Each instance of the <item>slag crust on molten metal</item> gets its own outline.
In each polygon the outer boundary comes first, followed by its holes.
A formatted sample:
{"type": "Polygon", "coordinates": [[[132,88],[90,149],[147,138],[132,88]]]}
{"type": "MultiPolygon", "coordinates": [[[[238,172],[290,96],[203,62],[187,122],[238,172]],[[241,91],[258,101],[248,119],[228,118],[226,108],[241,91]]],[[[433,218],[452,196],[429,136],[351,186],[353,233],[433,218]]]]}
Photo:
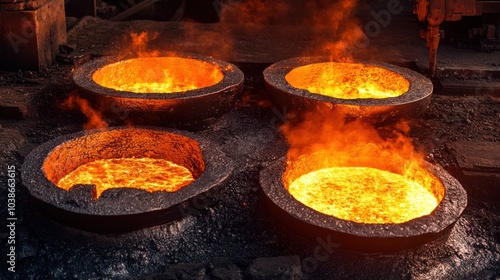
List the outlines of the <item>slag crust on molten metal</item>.
{"type": "Polygon", "coordinates": [[[369,98],[378,99],[382,99],[401,96],[408,91],[410,87],[410,83],[406,78],[399,74],[384,68],[376,66],[359,63],[322,62],[324,63],[315,63],[297,67],[291,70],[285,77],[286,81],[295,88],[307,90],[311,93],[318,94],[340,99],[365,99],[369,98]]]}
{"type": "Polygon", "coordinates": [[[168,93],[185,92],[191,90],[203,88],[215,85],[223,79],[224,75],[217,65],[192,58],[174,57],[148,57],[146,58],[135,58],[121,61],[107,65],[94,72],[92,79],[98,84],[104,87],[120,91],[124,91],[136,93],[168,93]]]}
{"type": "Polygon", "coordinates": [[[201,149],[196,141],[186,136],[166,132],[140,129],[116,129],[87,135],[84,137],[73,139],[53,149],[44,161],[43,170],[48,179],[61,189],[69,191],[75,185],[95,185],[95,190],[93,194],[94,199],[99,198],[105,190],[120,188],[133,188],[153,192],[158,191],[173,192],[177,191],[193,182],[203,173],[205,166],[201,153],[201,149]]]}
{"type": "MultiPolygon", "coordinates": [[[[305,174],[296,179],[288,186],[288,190],[295,199],[307,206],[321,213],[341,219],[359,223],[374,224],[403,223],[413,219],[430,214],[438,205],[442,198],[437,197],[426,187],[422,183],[410,180],[399,174],[370,167],[332,167],[318,170],[305,174]]],[[[436,177],[435,183],[439,183],[444,188],[436,177]]]]}
{"type": "Polygon", "coordinates": [[[112,158],[93,161],[80,166],[62,178],[56,185],[65,190],[69,190],[75,185],[95,185],[94,199],[99,198],[104,191],[113,188],[133,188],[145,190],[149,192],[161,191],[174,192],[189,184],[195,180],[189,169],[164,159],[140,158],[112,158]]]}

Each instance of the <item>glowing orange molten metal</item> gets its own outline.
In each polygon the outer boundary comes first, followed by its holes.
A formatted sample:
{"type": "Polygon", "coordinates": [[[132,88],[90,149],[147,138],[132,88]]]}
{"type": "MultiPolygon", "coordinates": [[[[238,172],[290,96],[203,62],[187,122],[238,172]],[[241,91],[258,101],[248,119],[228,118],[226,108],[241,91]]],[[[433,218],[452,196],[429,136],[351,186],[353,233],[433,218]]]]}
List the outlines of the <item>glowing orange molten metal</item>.
{"type": "Polygon", "coordinates": [[[433,173],[428,170],[429,166],[425,161],[422,153],[416,150],[411,139],[406,134],[410,129],[406,121],[384,127],[375,127],[371,124],[360,120],[348,121],[340,112],[333,112],[329,115],[307,112],[302,123],[296,124],[290,123],[283,125],[282,130],[289,144],[286,169],[282,177],[283,185],[296,200],[309,207],[327,215],[354,222],[369,224],[383,224],[402,223],[431,213],[443,199],[445,191],[443,184],[433,173]]]}
{"type": "Polygon", "coordinates": [[[415,218],[430,214],[440,202],[437,197],[419,182],[410,180],[399,174],[368,167],[333,167],[317,170],[303,175],[291,183],[288,190],[296,200],[319,212],[342,219],[361,223],[374,224],[397,223],[403,223],[415,218]]]}
{"type": "Polygon", "coordinates": [[[197,89],[211,86],[216,84],[222,80],[224,75],[220,69],[216,65],[196,59],[177,57],[145,57],[125,60],[107,65],[95,72],[92,77],[95,82],[101,86],[121,91],[125,91],[137,93],[174,93],[197,89]]]}
{"type": "Polygon", "coordinates": [[[286,81],[293,87],[306,90],[314,94],[318,94],[341,99],[351,99],[370,98],[381,99],[400,96],[409,90],[410,82],[400,74],[394,72],[384,68],[360,63],[348,63],[327,62],[306,65],[295,68],[285,76],[286,81]]]}
{"type": "Polygon", "coordinates": [[[56,185],[66,191],[78,184],[84,184],[95,185],[96,189],[94,196],[95,199],[99,198],[105,190],[113,188],[135,188],[145,190],[149,192],[161,191],[174,192],[189,184],[194,181],[193,174],[186,168],[163,159],[141,158],[112,158],[93,161],[80,166],[62,178],[56,185]]]}

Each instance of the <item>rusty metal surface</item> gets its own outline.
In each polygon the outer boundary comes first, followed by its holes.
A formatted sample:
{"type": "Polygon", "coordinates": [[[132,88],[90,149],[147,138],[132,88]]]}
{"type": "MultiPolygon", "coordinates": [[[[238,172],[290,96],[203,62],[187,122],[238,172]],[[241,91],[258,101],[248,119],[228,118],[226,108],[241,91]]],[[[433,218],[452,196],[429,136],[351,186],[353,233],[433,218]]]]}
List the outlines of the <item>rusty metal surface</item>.
{"type": "Polygon", "coordinates": [[[5,11],[20,11],[31,10],[35,10],[54,0],[19,0],[21,1],[13,0],[0,0],[0,11],[4,10],[5,11]]]}
{"type": "Polygon", "coordinates": [[[476,16],[488,13],[500,13],[500,1],[488,1],[466,0],[416,0],[414,7],[414,14],[417,14],[419,21],[423,21],[427,19],[428,23],[428,29],[426,34],[427,46],[429,49],[429,73],[431,77],[435,76],[437,60],[437,51],[440,39],[439,27],[443,21],[457,21],[461,20],[462,16],[476,16]]]}
{"type": "Polygon", "coordinates": [[[14,10],[10,10],[0,3],[0,68],[11,70],[43,70],[48,68],[54,61],[56,56],[59,51],[59,46],[65,43],[67,39],[66,28],[66,19],[64,13],[64,0],[50,0],[52,1],[22,2],[31,4],[36,6],[36,9],[30,9],[27,7],[19,7],[14,10]]]}
{"type": "Polygon", "coordinates": [[[422,21],[426,20],[428,12],[428,10],[429,0],[417,0],[416,2],[415,0],[414,10],[414,14],[417,14],[419,21],[422,21]]]}
{"type": "Polygon", "coordinates": [[[445,20],[450,21],[457,21],[461,19],[461,16],[472,16],[477,15],[476,4],[477,0],[446,0],[446,10],[445,14],[446,14],[445,20]]]}

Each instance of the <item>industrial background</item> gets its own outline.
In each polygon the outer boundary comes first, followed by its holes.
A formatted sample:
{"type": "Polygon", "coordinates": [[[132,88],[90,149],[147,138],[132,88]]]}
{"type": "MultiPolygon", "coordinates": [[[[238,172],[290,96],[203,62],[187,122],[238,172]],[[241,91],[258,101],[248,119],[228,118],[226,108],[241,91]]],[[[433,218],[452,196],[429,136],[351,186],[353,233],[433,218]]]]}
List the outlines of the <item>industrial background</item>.
{"type": "MultiPolygon", "coordinates": [[[[500,72],[500,1],[476,0],[335,0],[274,0],[0,0],[0,215],[2,219],[0,279],[496,279],[500,278],[500,72]],[[348,224],[347,229],[324,227],[323,216],[302,210],[270,188],[281,175],[294,147],[292,129],[309,141],[319,140],[326,127],[339,125],[344,131],[331,137],[348,141],[369,141],[361,137],[348,137],[346,131],[359,131],[358,120],[367,117],[346,112],[346,123],[331,119],[330,108],[374,105],[362,100],[335,103],[329,98],[316,98],[289,88],[281,74],[305,63],[296,57],[321,57],[335,61],[360,61],[386,68],[407,78],[416,100],[390,99],[379,107],[389,111],[368,113],[369,131],[387,140],[402,134],[428,163],[439,169],[435,173],[443,182],[450,181],[444,201],[452,194],[449,204],[414,225],[381,228],[382,236],[365,238],[379,229],[348,224]],[[60,162],[71,165],[90,157],[105,156],[107,150],[90,151],[103,143],[133,156],[180,151],[173,161],[188,165],[197,180],[178,196],[154,196],[154,192],[112,190],[99,197],[95,189],[86,185],[67,192],[58,189],[43,176],[58,176],[60,162]],[[134,94],[98,86],[92,73],[117,59],[158,56],[190,57],[220,67],[221,82],[193,91],[188,99],[179,94],[156,96],[147,92],[137,100],[134,94]],[[12,216],[8,204],[10,166],[15,166],[15,212],[12,216]],[[199,144],[167,144],[171,136],[161,136],[162,131],[198,140],[199,144]],[[15,272],[9,271],[9,238],[15,234],[15,272]],[[95,131],[103,128],[110,134],[97,140],[77,139],[95,131]],[[324,106],[328,112],[319,121],[307,114],[324,106]],[[140,127],[158,131],[152,136],[145,132],[120,132],[140,127]],[[55,168],[42,174],[41,166],[47,158],[55,168]],[[17,220],[14,234],[5,225],[13,215],[17,220]],[[466,199],[456,190],[455,179],[467,193],[466,199]],[[430,221],[449,222],[444,230],[430,221]],[[406,238],[393,238],[401,228],[406,238]],[[49,157],[54,150],[62,155],[49,157]]],[[[213,78],[206,68],[192,66],[190,73],[213,78]]],[[[173,64],[173,69],[182,69],[181,59],[173,64]]]]}

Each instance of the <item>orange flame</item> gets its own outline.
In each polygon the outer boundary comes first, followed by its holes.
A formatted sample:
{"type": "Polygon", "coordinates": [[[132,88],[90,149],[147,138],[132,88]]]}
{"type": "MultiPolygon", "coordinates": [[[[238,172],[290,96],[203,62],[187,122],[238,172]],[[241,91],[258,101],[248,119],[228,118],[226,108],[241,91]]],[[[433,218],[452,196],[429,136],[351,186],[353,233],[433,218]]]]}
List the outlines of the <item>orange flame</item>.
{"type": "Polygon", "coordinates": [[[287,169],[283,176],[283,184],[296,199],[316,210],[339,218],[362,223],[399,223],[428,214],[439,204],[444,194],[442,183],[426,169],[423,155],[416,151],[410,138],[397,128],[408,130],[408,125],[404,122],[393,127],[377,129],[369,124],[358,120],[347,122],[342,114],[334,112],[325,117],[326,113],[321,114],[310,112],[305,115],[304,121],[296,125],[286,124],[281,128],[290,146],[287,158],[287,169]]]}
{"type": "Polygon", "coordinates": [[[176,93],[211,86],[219,82],[223,79],[223,75],[222,70],[218,66],[204,61],[176,56],[174,52],[167,52],[156,50],[151,48],[151,41],[157,38],[159,33],[156,32],[152,33],[145,32],[137,33],[131,32],[126,39],[129,43],[128,47],[123,49],[118,56],[120,61],[106,65],[93,73],[92,78],[96,83],[102,86],[120,91],[125,91],[137,93],[176,93]]]}
{"type": "Polygon", "coordinates": [[[358,5],[358,0],[340,0],[338,1],[325,1],[321,2],[313,1],[307,1],[305,9],[308,13],[309,17],[304,20],[305,24],[312,25],[314,31],[312,34],[314,40],[313,47],[306,49],[304,55],[308,56],[313,55],[329,55],[332,61],[351,61],[354,54],[353,50],[357,49],[360,41],[364,38],[364,34],[360,22],[355,16],[355,12],[358,5]]]}
{"type": "Polygon", "coordinates": [[[158,34],[157,32],[151,33],[146,32],[136,33],[130,33],[130,38],[131,42],[130,45],[126,51],[130,53],[135,57],[155,57],[159,56],[159,50],[149,50],[149,42],[157,38],[158,34]]]}
{"type": "Polygon", "coordinates": [[[90,105],[89,101],[80,97],[76,95],[70,95],[61,105],[62,108],[68,110],[73,110],[77,109],[83,113],[87,119],[87,123],[84,124],[83,128],[87,130],[92,129],[107,128],[108,126],[107,122],[102,119],[101,113],[97,111],[90,105]]]}

